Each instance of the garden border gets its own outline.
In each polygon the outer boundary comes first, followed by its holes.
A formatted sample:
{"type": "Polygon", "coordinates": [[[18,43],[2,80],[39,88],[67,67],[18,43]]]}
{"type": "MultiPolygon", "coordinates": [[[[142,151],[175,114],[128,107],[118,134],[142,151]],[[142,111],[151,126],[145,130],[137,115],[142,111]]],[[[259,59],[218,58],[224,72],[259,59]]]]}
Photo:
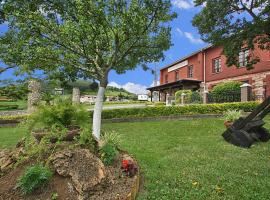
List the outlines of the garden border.
{"type": "Polygon", "coordinates": [[[133,117],[127,118],[120,118],[106,119],[102,119],[102,122],[107,123],[112,123],[129,122],[137,122],[150,121],[154,121],[171,120],[184,120],[197,119],[214,118],[218,118],[223,116],[223,114],[195,114],[193,115],[175,115],[167,116],[149,117],[137,117],[131,118],[133,117]]]}

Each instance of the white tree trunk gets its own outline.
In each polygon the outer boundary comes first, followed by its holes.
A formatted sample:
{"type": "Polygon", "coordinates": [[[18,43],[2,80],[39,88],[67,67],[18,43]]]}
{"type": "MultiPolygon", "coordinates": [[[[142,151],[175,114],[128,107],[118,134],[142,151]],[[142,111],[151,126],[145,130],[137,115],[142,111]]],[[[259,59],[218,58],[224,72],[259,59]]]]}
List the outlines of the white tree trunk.
{"type": "Polygon", "coordinates": [[[101,120],[101,116],[103,105],[104,96],[105,92],[105,87],[101,87],[100,85],[98,92],[97,97],[95,102],[93,118],[93,134],[95,138],[99,141],[100,139],[101,120]]]}

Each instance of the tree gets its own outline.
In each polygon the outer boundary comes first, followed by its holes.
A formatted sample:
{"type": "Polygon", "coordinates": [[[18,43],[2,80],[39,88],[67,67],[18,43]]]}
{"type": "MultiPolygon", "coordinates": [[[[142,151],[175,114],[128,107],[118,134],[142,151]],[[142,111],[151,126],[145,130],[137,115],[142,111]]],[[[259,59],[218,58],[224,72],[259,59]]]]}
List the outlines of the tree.
{"type": "Polygon", "coordinates": [[[4,96],[9,98],[13,100],[17,100],[26,99],[27,97],[28,90],[27,87],[27,80],[15,80],[17,81],[6,79],[8,80],[0,80],[0,96],[4,96]]]}
{"type": "MultiPolygon", "coordinates": [[[[227,62],[228,66],[234,65],[239,66],[238,61],[238,57],[239,53],[243,47],[253,50],[257,44],[260,49],[270,49],[270,7],[269,0],[196,0],[195,2],[196,6],[204,5],[200,13],[193,18],[193,25],[197,27],[204,41],[217,45],[223,45],[224,47],[223,53],[227,56],[227,62]]],[[[247,56],[247,62],[246,69],[252,69],[255,63],[259,62],[259,58],[251,55],[247,56]]]]}
{"type": "Polygon", "coordinates": [[[170,11],[171,4],[169,0],[75,0],[41,0],[33,1],[23,0],[19,1],[7,0],[0,3],[0,10],[3,21],[8,21],[9,26],[9,30],[2,38],[9,37],[18,45],[14,47],[19,55],[20,59],[11,59],[6,65],[14,62],[23,70],[30,70],[41,69],[46,72],[61,68],[69,72],[73,72],[86,78],[92,78],[99,81],[99,88],[94,110],[93,123],[93,134],[98,140],[100,137],[101,114],[105,89],[108,83],[108,75],[111,70],[115,70],[119,74],[125,73],[128,70],[134,69],[137,65],[141,65],[145,69],[147,69],[146,63],[161,60],[164,56],[163,51],[168,49],[171,45],[170,36],[171,29],[167,23],[177,16],[170,11]]]}

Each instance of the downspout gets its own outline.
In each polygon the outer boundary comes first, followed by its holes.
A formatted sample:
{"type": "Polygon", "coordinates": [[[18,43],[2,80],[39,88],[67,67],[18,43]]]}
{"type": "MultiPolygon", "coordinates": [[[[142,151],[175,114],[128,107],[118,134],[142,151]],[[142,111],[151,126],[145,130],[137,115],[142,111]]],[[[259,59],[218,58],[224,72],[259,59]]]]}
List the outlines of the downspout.
{"type": "Polygon", "coordinates": [[[203,59],[204,59],[203,63],[204,77],[204,93],[206,90],[206,58],[205,51],[203,51],[203,59]]]}

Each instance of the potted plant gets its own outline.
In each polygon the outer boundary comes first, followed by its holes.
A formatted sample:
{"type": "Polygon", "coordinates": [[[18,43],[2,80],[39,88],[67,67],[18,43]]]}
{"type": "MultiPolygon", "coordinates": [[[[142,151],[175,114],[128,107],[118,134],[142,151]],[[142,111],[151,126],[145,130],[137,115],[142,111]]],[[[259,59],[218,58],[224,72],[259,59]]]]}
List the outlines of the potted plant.
{"type": "Polygon", "coordinates": [[[242,111],[236,110],[228,110],[228,111],[224,113],[224,116],[225,120],[224,124],[226,128],[230,127],[234,122],[242,116],[242,111]]]}

